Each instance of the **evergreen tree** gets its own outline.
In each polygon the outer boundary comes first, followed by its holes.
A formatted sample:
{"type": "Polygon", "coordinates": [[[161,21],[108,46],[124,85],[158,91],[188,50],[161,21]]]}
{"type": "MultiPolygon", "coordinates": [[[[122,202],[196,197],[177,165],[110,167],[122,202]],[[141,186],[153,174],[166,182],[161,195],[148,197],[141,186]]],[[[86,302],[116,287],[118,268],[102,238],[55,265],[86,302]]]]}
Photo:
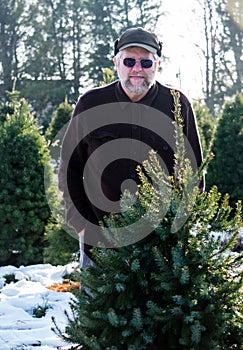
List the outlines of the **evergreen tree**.
{"type": "Polygon", "coordinates": [[[64,265],[76,259],[79,253],[79,242],[78,237],[75,231],[67,226],[64,221],[64,208],[64,204],[58,196],[59,194],[57,186],[57,181],[55,181],[55,174],[57,170],[56,164],[52,158],[51,160],[51,164],[46,164],[45,184],[46,192],[46,197],[51,210],[52,215],[50,216],[45,229],[45,235],[44,240],[45,244],[43,256],[44,258],[44,263],[50,263],[53,265],[64,265]]]}
{"type": "Polygon", "coordinates": [[[42,262],[43,240],[45,225],[50,214],[44,191],[44,165],[48,155],[48,150],[44,138],[40,136],[39,129],[37,124],[30,112],[30,108],[26,101],[18,99],[18,93],[14,92],[9,94],[11,101],[6,104],[9,109],[4,105],[5,110],[12,111],[12,114],[6,115],[6,120],[0,127],[0,264],[5,265],[11,264],[17,266],[24,264],[38,263],[42,262]]]}
{"type": "Polygon", "coordinates": [[[212,149],[215,156],[209,165],[206,180],[208,187],[216,184],[222,194],[229,193],[232,201],[236,201],[239,199],[243,200],[243,135],[242,131],[243,127],[243,94],[238,94],[234,99],[226,104],[218,124],[212,149]]]}
{"type": "Polygon", "coordinates": [[[228,203],[228,196],[222,197],[215,186],[207,192],[201,194],[195,183],[197,176],[193,176],[190,162],[186,159],[180,115],[179,94],[172,91],[175,101],[176,137],[177,151],[175,155],[175,173],[171,178],[167,177],[160,166],[155,152],[150,152],[150,159],[142,164],[144,169],[138,168],[141,183],[135,204],[128,192],[122,198],[122,213],[112,215],[104,219],[103,231],[106,237],[113,240],[120,248],[115,249],[93,248],[94,259],[98,267],[91,266],[80,272],[81,290],[74,292],[75,297],[71,303],[72,315],[68,315],[68,326],[63,334],[55,322],[55,332],[67,341],[76,344],[72,349],[130,349],[149,349],[153,350],[164,349],[202,350],[223,349],[239,349],[243,334],[240,325],[240,306],[242,299],[239,289],[242,281],[239,270],[240,262],[240,255],[227,254],[227,250],[233,243],[242,224],[242,216],[240,201],[234,218],[229,218],[231,209],[228,203]],[[134,244],[126,245],[126,241],[138,233],[130,224],[138,221],[143,217],[154,229],[150,235],[134,244]],[[228,245],[223,247],[215,235],[219,231],[226,231],[230,237],[228,245]],[[125,235],[117,236],[117,226],[125,228],[125,235]],[[160,213],[164,213],[163,220],[160,213]]]}
{"type": "Polygon", "coordinates": [[[203,151],[204,156],[206,156],[210,150],[212,143],[217,123],[217,121],[212,115],[209,110],[207,106],[202,104],[201,100],[193,105],[197,120],[201,143],[203,151]]]}
{"type": "Polygon", "coordinates": [[[79,243],[78,238],[73,231],[65,226],[63,216],[60,212],[64,206],[63,202],[59,205],[57,182],[55,182],[55,176],[56,178],[59,165],[60,150],[62,135],[64,133],[69,120],[70,120],[73,109],[66,99],[63,103],[60,104],[46,132],[45,136],[50,144],[50,156],[52,172],[48,173],[50,169],[47,166],[46,187],[46,192],[49,204],[52,211],[52,215],[46,226],[46,233],[45,238],[46,246],[44,250],[44,262],[53,264],[54,265],[63,265],[73,260],[79,248],[79,243]]]}
{"type": "Polygon", "coordinates": [[[76,259],[79,253],[79,243],[78,238],[73,235],[69,234],[67,230],[64,229],[60,219],[59,221],[52,217],[48,223],[46,227],[46,235],[45,239],[48,245],[44,249],[44,263],[50,263],[53,265],[64,265],[76,259]]]}
{"type": "Polygon", "coordinates": [[[73,110],[72,106],[68,103],[67,99],[66,97],[65,101],[60,104],[57,109],[53,117],[45,134],[46,139],[51,142],[64,125],[71,119],[71,117],[73,110]]]}
{"type": "Polygon", "coordinates": [[[88,78],[89,78],[93,85],[99,85],[102,81],[103,75],[102,71],[102,67],[107,67],[112,68],[114,65],[112,59],[113,55],[113,42],[117,37],[117,33],[116,31],[117,25],[114,20],[114,11],[116,11],[118,6],[116,1],[100,0],[91,0],[87,3],[89,28],[87,32],[91,45],[88,55],[88,63],[85,68],[88,74],[88,78]]]}
{"type": "Polygon", "coordinates": [[[12,90],[13,83],[13,79],[19,77],[20,73],[20,65],[21,67],[19,51],[20,44],[27,31],[25,26],[26,24],[26,10],[28,7],[26,0],[2,0],[0,6],[0,60],[2,71],[3,94],[7,97],[6,92],[12,90]]]}
{"type": "Polygon", "coordinates": [[[27,58],[24,63],[24,75],[30,75],[34,80],[47,79],[51,79],[54,77],[59,79],[59,85],[64,83],[67,78],[67,43],[70,38],[69,36],[70,32],[69,21],[68,6],[69,2],[62,0],[54,0],[50,1],[46,0],[41,0],[36,3],[32,2],[31,6],[27,12],[28,20],[31,25],[31,31],[29,31],[27,38],[25,38],[24,42],[27,58]]]}

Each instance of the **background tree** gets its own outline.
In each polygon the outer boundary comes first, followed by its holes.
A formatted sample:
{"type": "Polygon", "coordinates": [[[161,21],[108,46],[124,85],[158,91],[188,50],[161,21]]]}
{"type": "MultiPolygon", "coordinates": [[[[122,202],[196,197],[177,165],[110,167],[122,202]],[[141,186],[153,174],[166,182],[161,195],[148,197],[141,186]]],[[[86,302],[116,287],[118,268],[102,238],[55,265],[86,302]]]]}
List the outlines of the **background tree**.
{"type": "Polygon", "coordinates": [[[243,64],[241,59],[242,55],[242,42],[243,36],[239,18],[241,17],[241,8],[240,1],[225,1],[220,2],[207,0],[199,1],[203,9],[204,15],[204,25],[205,47],[204,53],[205,63],[205,81],[204,88],[205,100],[210,112],[215,116],[222,107],[226,98],[232,97],[236,93],[242,91],[242,78],[243,64]],[[234,3],[234,6],[228,6],[229,3],[234,3]]]}
{"type": "Polygon", "coordinates": [[[217,44],[216,37],[218,33],[218,28],[219,24],[218,23],[219,19],[216,15],[215,2],[208,0],[204,0],[203,4],[204,14],[204,23],[205,45],[205,50],[204,55],[205,53],[205,101],[211,113],[215,116],[216,100],[216,94],[217,84],[216,80],[217,44]]]}
{"type": "Polygon", "coordinates": [[[223,113],[219,121],[214,140],[212,150],[215,156],[209,165],[206,180],[208,188],[213,185],[217,185],[221,193],[229,193],[232,200],[235,201],[239,199],[243,199],[243,136],[242,130],[243,130],[243,94],[238,94],[235,98],[226,104],[223,110],[223,113]]]}
{"type": "Polygon", "coordinates": [[[64,82],[67,78],[67,70],[66,66],[68,41],[68,30],[69,30],[67,2],[62,0],[41,0],[36,4],[32,4],[28,13],[28,17],[32,24],[32,30],[29,32],[24,44],[27,52],[27,59],[24,66],[25,77],[30,75],[34,80],[41,79],[50,79],[57,78],[64,82]]]}
{"type": "Polygon", "coordinates": [[[206,157],[210,151],[214,135],[215,130],[217,125],[217,120],[212,115],[209,111],[208,107],[200,101],[196,101],[193,105],[197,120],[200,137],[201,142],[203,151],[204,157],[206,157]]]}
{"type": "Polygon", "coordinates": [[[219,58],[220,62],[218,76],[219,74],[219,82],[221,82],[221,87],[219,83],[219,87],[222,97],[223,102],[226,97],[231,97],[238,93],[242,92],[243,64],[242,58],[243,50],[242,46],[243,38],[242,23],[240,25],[240,17],[242,22],[242,3],[240,0],[230,1],[223,0],[225,1],[217,2],[217,9],[222,25],[222,32],[219,39],[219,58]],[[232,6],[229,6],[230,2],[232,6]]]}
{"type": "Polygon", "coordinates": [[[45,134],[46,139],[50,142],[54,139],[57,134],[61,129],[64,125],[70,121],[73,110],[73,108],[68,102],[66,97],[65,101],[60,104],[57,109],[53,117],[45,134]]]}
{"type": "Polygon", "coordinates": [[[24,99],[18,100],[17,93],[10,93],[10,103],[13,113],[6,116],[6,120],[0,127],[0,229],[0,261],[1,265],[6,265],[11,264],[17,266],[43,262],[43,239],[45,230],[45,226],[49,217],[50,212],[45,195],[43,173],[44,175],[44,166],[48,156],[48,150],[44,138],[40,136],[39,129],[37,124],[30,112],[30,108],[24,99]]]}
{"type": "Polygon", "coordinates": [[[3,87],[3,93],[7,98],[6,91],[12,91],[13,85],[13,79],[18,78],[19,74],[19,67],[20,59],[18,51],[18,47],[20,44],[27,29],[23,26],[25,14],[25,10],[27,7],[26,0],[2,0],[0,6],[0,62],[2,67],[3,87]]]}
{"type": "Polygon", "coordinates": [[[75,234],[70,232],[70,230],[66,230],[61,218],[58,219],[58,220],[53,217],[51,217],[45,229],[46,233],[45,238],[45,245],[43,258],[45,263],[49,263],[53,265],[64,265],[78,259],[79,253],[79,242],[78,238],[75,234]]]}
{"type": "Polygon", "coordinates": [[[77,101],[80,94],[80,88],[82,85],[81,81],[81,77],[83,77],[83,83],[87,78],[86,69],[85,71],[86,60],[84,57],[90,48],[89,41],[89,37],[87,31],[90,25],[87,21],[89,15],[86,10],[87,4],[88,6],[88,1],[84,0],[70,0],[69,10],[69,14],[71,19],[71,40],[70,40],[72,51],[71,59],[72,63],[72,67],[71,72],[73,79],[73,100],[77,101]]]}
{"type": "MultiPolygon", "coordinates": [[[[86,75],[84,68],[86,60],[83,58],[88,45],[87,36],[87,30],[88,26],[87,21],[86,0],[43,0],[33,5],[29,14],[33,27],[25,43],[29,58],[25,63],[25,69],[26,75],[34,78],[43,92],[45,96],[38,96],[37,100],[43,99],[46,105],[51,102],[53,105],[52,113],[59,104],[66,94],[71,101],[76,101],[80,93],[80,88],[82,85],[81,76],[85,82],[86,75]],[[45,84],[50,86],[41,86],[40,80],[45,80],[45,84]],[[60,92],[62,92],[61,100],[60,99],[60,92]],[[55,98],[57,94],[59,99],[55,98]],[[45,93],[48,89],[48,94],[45,93]]],[[[21,91],[24,91],[22,86],[21,91]]],[[[28,92],[31,95],[30,89],[28,92]]],[[[28,82],[29,84],[34,82],[28,82]]]]}
{"type": "Polygon", "coordinates": [[[71,89],[73,85],[71,71],[71,60],[69,55],[71,43],[71,26],[69,14],[70,12],[70,2],[61,0],[42,0],[37,3],[32,3],[28,15],[29,22],[33,25],[24,42],[26,56],[23,67],[23,76],[17,87],[21,92],[21,96],[27,99],[32,105],[36,112],[39,123],[47,127],[50,121],[50,117],[58,106],[64,99],[67,94],[71,99],[71,89]]]}
{"type": "Polygon", "coordinates": [[[23,79],[18,83],[16,85],[18,89],[21,89],[21,96],[28,101],[31,106],[39,125],[43,127],[42,132],[44,133],[48,127],[54,113],[59,104],[62,103],[66,96],[71,97],[72,82],[68,81],[61,83],[60,80],[53,80],[49,79],[43,80],[35,80],[23,79]]]}
{"type": "Polygon", "coordinates": [[[157,1],[155,0],[145,1],[141,0],[138,0],[134,1],[134,12],[136,15],[136,22],[138,26],[146,27],[150,30],[155,32],[157,28],[158,22],[164,14],[162,10],[162,6],[163,2],[162,0],[157,1]]]}
{"type": "Polygon", "coordinates": [[[117,34],[117,26],[114,26],[114,5],[116,9],[116,1],[98,0],[99,1],[92,0],[88,2],[87,8],[89,16],[89,23],[90,27],[88,31],[88,36],[91,44],[89,51],[87,55],[88,59],[88,63],[85,68],[88,73],[88,78],[93,87],[101,84],[103,76],[102,67],[113,68],[112,56],[113,52],[113,41],[117,34]]]}
{"type": "MultiPolygon", "coordinates": [[[[79,241],[77,236],[74,231],[73,231],[66,226],[62,215],[59,215],[58,208],[59,202],[62,201],[58,197],[58,192],[56,180],[59,163],[59,159],[61,140],[59,132],[66,126],[71,118],[73,107],[66,100],[62,103],[61,103],[57,109],[45,134],[45,136],[51,148],[50,155],[53,172],[50,177],[49,181],[50,181],[46,192],[48,196],[48,203],[51,204],[52,214],[45,229],[45,241],[46,245],[44,251],[44,262],[54,264],[52,265],[65,264],[73,260],[77,257],[79,248],[79,241]],[[55,177],[52,179],[52,175],[55,177]]],[[[59,205],[64,207],[64,203],[59,205]]]]}
{"type": "MultiPolygon", "coordinates": [[[[74,292],[75,298],[71,303],[72,315],[68,315],[68,325],[64,333],[56,326],[55,331],[66,341],[76,344],[76,349],[137,349],[156,350],[161,348],[182,350],[241,349],[242,329],[240,325],[242,296],[240,292],[242,278],[238,269],[241,263],[239,255],[224,254],[233,244],[242,225],[242,213],[240,202],[234,217],[230,218],[230,209],[227,196],[223,198],[214,186],[209,192],[200,194],[193,177],[190,162],[185,158],[182,125],[178,124],[176,135],[177,151],[175,157],[175,175],[169,179],[161,168],[155,152],[150,152],[150,160],[143,162],[144,172],[139,168],[141,183],[135,204],[133,196],[126,192],[121,201],[122,213],[112,215],[104,219],[105,223],[103,229],[104,235],[121,248],[113,249],[96,248],[92,250],[96,267],[90,266],[80,272],[81,290],[74,292]],[[146,218],[146,224],[154,229],[147,237],[133,244],[124,244],[131,241],[131,235],[137,235],[138,226],[132,225],[142,219],[146,218]],[[220,240],[215,237],[215,231],[228,232],[230,239],[228,245],[222,248],[220,240]],[[125,228],[122,235],[117,234],[117,226],[125,228]],[[160,212],[164,213],[163,219],[160,212]]],[[[175,117],[178,123],[179,110],[178,99],[175,117]]]]}

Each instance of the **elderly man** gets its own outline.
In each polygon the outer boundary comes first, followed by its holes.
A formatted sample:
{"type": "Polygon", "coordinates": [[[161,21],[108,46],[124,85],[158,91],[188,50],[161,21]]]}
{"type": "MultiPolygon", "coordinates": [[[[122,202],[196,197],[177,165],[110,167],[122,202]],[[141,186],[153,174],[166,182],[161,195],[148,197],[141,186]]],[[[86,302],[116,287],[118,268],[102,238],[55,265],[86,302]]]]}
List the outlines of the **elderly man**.
{"type": "MultiPolygon", "coordinates": [[[[94,225],[97,225],[106,213],[117,211],[113,208],[105,205],[107,199],[109,203],[117,203],[126,185],[135,191],[130,185],[132,180],[135,184],[139,182],[136,171],[137,165],[149,157],[142,145],[145,144],[157,151],[163,163],[165,170],[170,176],[173,172],[174,159],[173,110],[173,99],[169,88],[160,84],[155,79],[156,72],[161,63],[161,55],[162,45],[156,35],[139,27],[127,29],[115,43],[114,48],[115,53],[114,62],[119,79],[109,85],[92,89],[81,96],[75,108],[72,120],[77,123],[70,123],[63,142],[59,180],[60,189],[63,191],[66,210],[67,223],[76,230],[80,237],[81,247],[81,264],[84,268],[92,259],[90,248],[99,241],[98,231],[94,232],[94,225]],[[161,125],[164,135],[157,131],[161,125]],[[97,151],[103,148],[103,157],[101,152],[97,151]],[[154,121],[159,113],[159,120],[154,121]],[[78,140],[70,146],[74,139],[78,140]],[[93,124],[89,121],[93,120],[93,124]]],[[[187,98],[181,93],[181,104],[184,133],[192,149],[196,162],[196,167],[199,167],[202,161],[202,153],[195,119],[192,108],[187,98]]]]}

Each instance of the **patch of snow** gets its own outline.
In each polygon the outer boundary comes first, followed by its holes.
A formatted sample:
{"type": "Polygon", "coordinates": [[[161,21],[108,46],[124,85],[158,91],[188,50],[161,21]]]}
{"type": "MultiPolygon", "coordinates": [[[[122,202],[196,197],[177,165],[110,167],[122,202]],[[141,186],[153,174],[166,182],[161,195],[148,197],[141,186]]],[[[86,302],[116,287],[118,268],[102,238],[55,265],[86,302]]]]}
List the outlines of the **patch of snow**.
{"type": "Polygon", "coordinates": [[[51,329],[54,325],[51,318],[54,316],[60,329],[64,330],[67,323],[64,310],[70,311],[69,303],[73,295],[70,293],[63,293],[52,291],[45,287],[62,282],[65,274],[73,272],[78,264],[71,264],[64,266],[53,266],[49,264],[37,264],[39,265],[23,266],[17,268],[13,266],[8,266],[0,267],[0,350],[38,350],[67,349],[67,344],[60,339],[51,329]],[[42,307],[47,306],[46,315],[40,319],[33,316],[33,309],[39,306],[42,307]],[[6,283],[5,275],[14,275],[16,282],[6,283]]]}

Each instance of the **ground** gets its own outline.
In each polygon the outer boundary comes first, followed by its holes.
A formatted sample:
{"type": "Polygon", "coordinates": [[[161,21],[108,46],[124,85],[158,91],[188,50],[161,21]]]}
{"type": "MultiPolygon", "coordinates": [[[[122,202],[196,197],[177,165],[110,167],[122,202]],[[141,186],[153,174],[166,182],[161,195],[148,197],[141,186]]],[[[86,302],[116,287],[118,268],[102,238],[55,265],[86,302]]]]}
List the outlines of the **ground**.
{"type": "Polygon", "coordinates": [[[69,310],[69,302],[72,295],[70,292],[70,284],[73,288],[78,286],[66,280],[63,284],[63,277],[73,271],[77,265],[71,264],[64,266],[53,266],[49,264],[40,264],[17,268],[12,266],[0,267],[0,349],[3,350],[45,350],[58,349],[63,350],[68,348],[66,344],[60,339],[55,334],[50,328],[53,327],[52,318],[54,315],[60,328],[65,330],[66,321],[64,310],[69,310]],[[42,318],[37,317],[46,314],[42,318]]]}

